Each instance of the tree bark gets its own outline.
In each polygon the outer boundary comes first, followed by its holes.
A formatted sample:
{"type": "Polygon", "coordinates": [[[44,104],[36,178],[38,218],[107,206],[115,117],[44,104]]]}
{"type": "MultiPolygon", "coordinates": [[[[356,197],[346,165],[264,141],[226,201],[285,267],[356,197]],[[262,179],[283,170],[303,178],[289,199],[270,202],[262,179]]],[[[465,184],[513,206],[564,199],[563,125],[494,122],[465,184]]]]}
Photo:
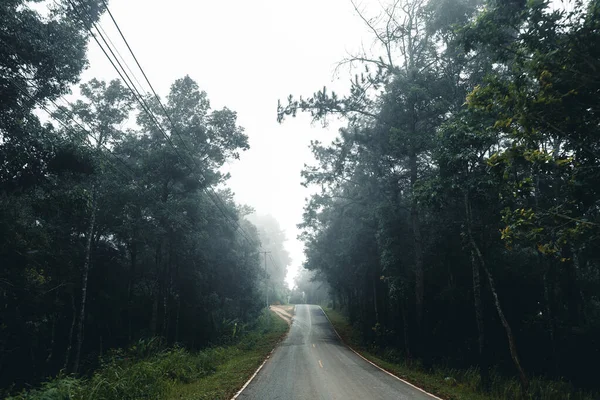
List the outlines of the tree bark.
{"type": "Polygon", "coordinates": [[[480,376],[482,387],[487,391],[490,386],[489,366],[485,350],[485,335],[484,314],[481,298],[481,286],[479,266],[475,259],[474,251],[471,251],[471,257],[473,281],[474,303],[476,321],[478,332],[478,350],[479,358],[480,376]]]}
{"type": "Polygon", "coordinates": [[[378,301],[377,296],[377,290],[376,285],[377,287],[377,281],[376,277],[374,277],[373,282],[373,302],[375,317],[375,322],[379,324],[380,319],[379,318],[378,301]]]}
{"type": "Polygon", "coordinates": [[[129,274],[128,278],[127,295],[127,315],[128,337],[128,342],[131,343],[132,339],[132,327],[133,305],[133,287],[134,283],[136,266],[137,256],[137,244],[133,240],[130,247],[130,258],[131,258],[129,274]]]}
{"type": "Polygon", "coordinates": [[[70,358],[72,347],[72,341],[76,323],[77,319],[77,312],[75,304],[74,294],[72,292],[71,296],[72,314],[72,321],[71,326],[69,331],[68,342],[67,348],[65,352],[65,360],[63,368],[64,370],[68,370],[70,358]]]}
{"type": "Polygon", "coordinates": [[[572,250],[570,246],[563,246],[562,253],[566,259],[566,261],[562,263],[565,267],[566,280],[565,285],[565,290],[567,297],[567,302],[568,320],[571,327],[576,327],[580,325],[579,310],[579,305],[580,295],[577,283],[577,278],[578,260],[575,253],[572,250]]]}
{"type": "MultiPolygon", "coordinates": [[[[550,287],[549,280],[548,276],[551,275],[549,269],[553,267],[551,265],[545,272],[543,276],[544,293],[545,307],[545,318],[550,338],[552,351],[552,357],[554,369],[554,373],[556,377],[558,377],[559,371],[559,363],[556,350],[556,341],[555,334],[556,330],[555,323],[552,310],[553,306],[552,307],[553,302],[551,298],[551,292],[550,287]]],[[[542,257],[538,253],[538,261],[542,257]]]]}
{"type": "Polygon", "coordinates": [[[470,205],[468,193],[465,193],[465,203],[467,215],[467,230],[471,246],[476,255],[480,265],[488,278],[488,282],[494,299],[494,302],[498,315],[505,330],[509,344],[509,348],[512,360],[518,372],[523,392],[528,391],[529,382],[524,370],[521,365],[518,355],[516,344],[510,325],[503,312],[499,298],[495,286],[493,277],[487,267],[483,256],[473,236],[471,229],[471,222],[472,222],[470,205]]]}
{"type": "Polygon", "coordinates": [[[175,332],[175,343],[179,343],[179,335],[180,321],[181,301],[180,296],[177,296],[177,308],[176,313],[175,332]]]}
{"type": "MultiPolygon", "coordinates": [[[[45,361],[45,367],[44,376],[46,376],[54,353],[55,342],[56,332],[56,328],[58,316],[55,312],[52,316],[51,340],[50,342],[49,351],[48,355],[45,361]]],[[[55,298],[53,306],[57,308],[58,298],[58,289],[55,292],[55,298]]]]}
{"type": "Polygon", "coordinates": [[[161,281],[160,277],[161,267],[161,256],[162,252],[161,245],[163,243],[159,243],[155,251],[155,267],[157,272],[157,276],[153,290],[153,300],[151,313],[150,328],[151,336],[154,337],[158,334],[158,320],[159,302],[161,291],[161,281]]]}
{"type": "Polygon", "coordinates": [[[424,288],[423,254],[421,228],[417,201],[415,193],[415,187],[417,180],[417,158],[416,153],[412,152],[409,157],[410,171],[410,178],[412,191],[411,214],[411,222],[414,242],[415,260],[415,291],[417,328],[420,330],[422,326],[423,316],[424,288]]]}
{"type": "MultiPolygon", "coordinates": [[[[158,313],[158,293],[156,293],[153,297],[152,307],[151,314],[150,328],[151,336],[155,337],[157,333],[158,313]]],[[[158,289],[155,290],[158,291],[158,289]]]]}
{"type": "Polygon", "coordinates": [[[95,226],[97,202],[97,195],[96,188],[92,187],[92,206],[86,241],[85,255],[82,273],[81,303],[77,329],[77,335],[76,350],[73,368],[73,372],[78,372],[81,353],[81,349],[83,341],[85,316],[85,308],[87,296],[88,276],[89,276],[91,253],[91,245],[95,226]]]}
{"type": "Polygon", "coordinates": [[[529,382],[524,370],[521,365],[519,359],[515,340],[510,326],[502,310],[498,295],[495,288],[495,284],[492,276],[490,272],[484,264],[482,264],[484,272],[486,273],[495,304],[498,314],[506,333],[509,344],[510,353],[516,368],[517,368],[522,387],[523,392],[528,391],[529,382]]]}
{"type": "MultiPolygon", "coordinates": [[[[485,352],[485,329],[483,311],[483,307],[481,297],[481,290],[480,267],[476,260],[475,249],[472,247],[471,254],[471,259],[473,283],[474,303],[476,321],[478,332],[478,348],[480,372],[481,383],[484,390],[488,390],[490,385],[488,361],[485,352]]],[[[472,220],[470,203],[468,193],[465,193],[464,200],[467,231],[470,242],[473,237],[472,230],[472,220]]]]}
{"type": "Polygon", "coordinates": [[[409,362],[412,359],[412,355],[410,346],[409,327],[408,308],[406,305],[406,299],[403,298],[401,301],[401,312],[403,323],[403,328],[404,344],[406,357],[409,362]]]}

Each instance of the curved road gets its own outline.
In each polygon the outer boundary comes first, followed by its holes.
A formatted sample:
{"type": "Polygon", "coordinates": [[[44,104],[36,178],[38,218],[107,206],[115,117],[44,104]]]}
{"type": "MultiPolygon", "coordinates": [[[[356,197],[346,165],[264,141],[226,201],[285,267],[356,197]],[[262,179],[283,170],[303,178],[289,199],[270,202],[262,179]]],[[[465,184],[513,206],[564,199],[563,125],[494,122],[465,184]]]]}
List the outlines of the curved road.
{"type": "Polygon", "coordinates": [[[380,370],[355,354],[341,342],[320,307],[311,305],[297,305],[293,323],[287,337],[276,349],[252,382],[239,394],[238,399],[250,400],[293,399],[322,399],[326,400],[337,399],[343,400],[356,399],[382,400],[386,399],[405,400],[430,400],[435,398],[410,386],[380,370]]]}

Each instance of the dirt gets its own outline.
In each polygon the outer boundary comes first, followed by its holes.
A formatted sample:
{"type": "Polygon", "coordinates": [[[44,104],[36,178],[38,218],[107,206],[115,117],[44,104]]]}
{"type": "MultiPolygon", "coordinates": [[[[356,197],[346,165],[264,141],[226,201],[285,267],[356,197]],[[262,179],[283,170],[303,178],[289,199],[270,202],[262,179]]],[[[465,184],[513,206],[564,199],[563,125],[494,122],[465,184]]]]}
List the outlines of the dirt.
{"type": "Polygon", "coordinates": [[[272,305],[271,304],[270,309],[283,319],[289,324],[291,325],[292,320],[295,306],[291,305],[272,305]]]}

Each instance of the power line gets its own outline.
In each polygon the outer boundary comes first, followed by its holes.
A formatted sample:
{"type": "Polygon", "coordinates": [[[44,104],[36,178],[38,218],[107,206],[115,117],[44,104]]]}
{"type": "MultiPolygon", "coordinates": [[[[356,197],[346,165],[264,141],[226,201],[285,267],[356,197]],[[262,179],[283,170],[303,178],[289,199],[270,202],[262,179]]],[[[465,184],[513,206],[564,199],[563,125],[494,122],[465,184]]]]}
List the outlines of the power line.
{"type": "MultiPolygon", "coordinates": [[[[112,60],[108,55],[91,30],[87,25],[86,27],[95,40],[120,76],[125,83],[139,102],[141,97],[142,109],[150,116],[152,120],[175,151],[177,155],[191,171],[193,170],[181,155],[152,112],[150,108],[135,87],[135,86],[114,54],[97,26],[92,22],[99,35],[121,68],[123,73],[118,69],[112,60]],[[135,89],[135,94],[123,76],[123,74],[127,76],[132,85],[135,89]]],[[[214,197],[214,199],[207,191],[207,194],[215,206],[229,222],[233,222],[248,242],[252,245],[257,245],[253,241],[249,239],[246,233],[237,221],[233,220],[223,209],[227,208],[216,192],[210,187],[208,187],[214,197]],[[216,203],[219,202],[220,206],[216,203]]],[[[173,126],[173,130],[177,134],[181,141],[183,146],[187,149],[186,143],[176,130],[176,128],[160,99],[154,90],[145,73],[135,57],[118,26],[115,21],[115,24],[118,29],[127,45],[127,46],[151,88],[158,102],[173,126]]],[[[196,165],[198,171],[204,180],[204,183],[208,181],[201,171],[194,158],[190,157],[196,165]]],[[[86,25],[81,13],[75,10],[78,14],[84,23],[86,25]]],[[[76,9],[74,3],[69,0],[73,8],[76,9]]],[[[109,11],[106,3],[107,11],[109,11]]]]}
{"type": "MultiPolygon", "coordinates": [[[[119,157],[112,152],[109,148],[104,145],[101,145],[107,152],[125,166],[130,171],[130,176],[128,176],[107,158],[103,152],[98,152],[118,174],[119,173],[127,179],[131,179],[131,183],[143,193],[147,190],[143,188],[136,182],[135,171],[119,157]]],[[[54,115],[51,110],[49,110],[47,106],[29,94],[27,90],[10,78],[7,79],[28,97],[51,117],[54,115]]],[[[77,125],[79,126],[83,133],[100,143],[98,138],[97,138],[88,130],[84,127],[71,115],[67,114],[66,110],[58,106],[53,100],[49,100],[71,120],[77,125]]],[[[73,131],[77,133],[77,131],[59,119],[54,118],[58,123],[62,125],[65,129],[73,131]]],[[[188,229],[193,230],[193,226],[191,225],[190,221],[184,220],[184,223],[188,229]]],[[[172,216],[176,216],[170,209],[165,208],[163,209],[172,216]]],[[[71,104],[63,98],[62,98],[69,104],[71,104]]]]}
{"type": "MultiPolygon", "coordinates": [[[[90,28],[86,26],[86,28],[113,66],[125,84],[142,107],[143,110],[150,116],[152,120],[174,149],[177,155],[191,171],[192,169],[185,161],[178,152],[176,148],[162,127],[137,89],[107,42],[108,40],[115,50],[137,83],[141,85],[109,37],[105,38],[101,37],[104,43],[117,62],[121,70],[118,69],[104,48],[100,43],[90,28]],[[124,78],[123,74],[127,76],[127,80],[124,78]]],[[[60,106],[52,99],[48,100],[61,112],[69,119],[73,121],[84,133],[98,143],[100,143],[100,139],[95,136],[72,116],[68,114],[65,108],[60,106]]],[[[114,158],[126,168],[131,175],[132,181],[143,193],[145,190],[138,185],[135,180],[135,171],[119,157],[112,152],[109,148],[102,144],[101,146],[114,158]]],[[[36,104],[42,108],[51,118],[55,115],[42,103],[29,94],[29,92],[13,80],[8,78],[11,82],[14,85],[36,104]]],[[[249,239],[246,233],[237,221],[233,221],[242,235],[252,246],[257,246],[256,242],[249,239]]],[[[223,215],[226,219],[230,220],[230,217],[221,208],[210,195],[206,193],[213,204],[223,215]]],[[[14,47],[13,47],[0,38],[0,41],[25,63],[14,47]]],[[[107,159],[105,155],[101,152],[102,157],[106,159],[114,170],[120,173],[128,179],[126,175],[107,159]]],[[[74,3],[69,0],[74,10],[80,17],[85,26],[85,22],[74,3]]],[[[101,31],[105,33],[101,26],[93,24],[99,36],[102,36],[101,31]]],[[[57,118],[56,120],[66,129],[76,131],[57,118]]],[[[73,106],[62,94],[59,98],[72,108],[73,106]]],[[[213,190],[215,196],[224,207],[226,206],[213,190]]],[[[16,72],[20,77],[26,80],[28,79],[19,72],[16,72]]],[[[185,221],[190,229],[189,221],[185,221]]],[[[39,88],[33,85],[38,91],[39,88]]],[[[143,88],[140,89],[146,94],[143,88]]]]}
{"type": "MultiPolygon", "coordinates": [[[[98,45],[111,64],[135,98],[140,104],[142,108],[150,117],[152,121],[158,128],[161,133],[168,142],[170,146],[174,149],[177,156],[190,170],[193,170],[181,155],[169,136],[165,131],[160,123],[133,83],[131,79],[117,58],[96,24],[90,19],[89,21],[94,27],[108,49],[115,59],[121,70],[117,67],[112,59],[108,54],[86,22],[86,20],[73,2],[69,0],[70,5],[78,15],[85,27],[98,45]],[[124,74],[127,78],[125,80],[124,74]]],[[[226,206],[213,189],[208,187],[214,197],[213,199],[208,192],[207,194],[215,206],[229,222],[233,222],[240,231],[243,237],[253,246],[258,245],[251,240],[237,221],[231,219],[221,207],[226,208],[226,206]],[[220,207],[215,200],[215,197],[221,205],[220,207]]],[[[198,171],[203,178],[206,183],[208,181],[201,171],[198,171]]],[[[164,110],[164,107],[155,92],[158,102],[164,110]]],[[[179,134],[176,131],[184,147],[185,143],[179,134]]],[[[170,115],[166,114],[168,119],[170,120],[170,115]]],[[[194,162],[196,161],[191,157],[194,162]]]]}
{"type": "MultiPolygon", "coordinates": [[[[14,86],[29,98],[51,117],[53,117],[52,111],[48,109],[48,107],[39,101],[34,98],[28,91],[11,78],[7,78],[14,86]]],[[[54,119],[62,125],[65,129],[74,130],[64,122],[59,119],[54,119]]],[[[91,137],[99,143],[99,140],[89,132],[83,128],[82,128],[87,135],[91,137]]],[[[111,155],[123,162],[120,158],[110,151],[106,146],[102,145],[111,155]]],[[[50,100],[60,111],[65,111],[60,107],[52,100],[50,100]]],[[[108,159],[107,160],[115,170],[119,170],[108,159]]],[[[79,126],[81,126],[77,121],[73,119],[79,126]]],[[[105,154],[100,152],[106,160],[106,157],[102,154],[105,154]]],[[[125,165],[129,168],[125,163],[125,165]]]]}
{"type": "Polygon", "coordinates": [[[278,265],[273,258],[270,252],[269,253],[269,257],[274,267],[279,270],[279,266],[278,265]]]}
{"type": "MultiPolygon", "coordinates": [[[[107,12],[125,44],[148,85],[166,117],[169,121],[172,127],[173,131],[179,138],[183,146],[188,153],[192,154],[185,141],[178,131],[176,126],[167,110],[150,81],[148,77],[133,51],[121,29],[109,8],[106,1],[102,0],[107,12]]],[[[226,206],[215,191],[209,185],[206,189],[210,190],[219,203],[226,209],[226,206]]],[[[233,222],[246,238],[248,240],[255,245],[252,240],[248,239],[247,234],[237,220],[233,219],[233,222]]],[[[207,180],[193,156],[189,157],[195,165],[197,170],[207,183],[207,180]]]]}
{"type": "MultiPolygon", "coordinates": [[[[52,98],[48,100],[55,106],[57,110],[61,112],[76,124],[84,132],[98,143],[100,143],[100,139],[93,135],[91,131],[82,126],[73,116],[68,114],[65,108],[58,105],[52,98]]],[[[7,77],[8,80],[35,103],[48,113],[50,117],[53,117],[53,113],[40,101],[31,96],[29,92],[15,81],[9,77],[7,77]]],[[[136,173],[123,160],[112,152],[109,148],[102,144],[102,147],[107,150],[109,154],[110,154],[120,162],[133,174],[136,173]]],[[[0,38],[0,40],[9,50],[13,51],[20,60],[25,63],[21,56],[17,53],[15,48],[0,38]]],[[[72,108],[73,106],[62,94],[59,98],[72,108]]],[[[55,118],[53,118],[67,129],[73,129],[61,121],[55,118]]],[[[26,80],[28,79],[20,72],[16,72],[20,77],[26,80]]],[[[36,89],[39,90],[38,86],[32,84],[31,86],[36,89]]]]}
{"type": "MultiPolygon", "coordinates": [[[[65,107],[60,106],[52,99],[48,100],[55,106],[57,110],[63,113],[68,119],[72,121],[81,129],[83,134],[93,139],[112,156],[124,166],[129,172],[131,176],[128,176],[107,158],[103,152],[98,152],[108,163],[113,169],[127,179],[131,179],[131,182],[142,192],[147,191],[136,182],[136,172],[126,163],[119,157],[112,152],[108,147],[101,143],[99,138],[95,136],[78,121],[73,115],[68,113],[65,107]]],[[[30,93],[13,79],[9,77],[7,79],[19,90],[23,93],[36,104],[52,118],[60,124],[66,129],[78,133],[76,130],[59,119],[56,119],[53,112],[44,104],[40,100],[36,100],[30,93]]],[[[74,106],[63,96],[59,96],[66,104],[72,108],[74,106]]],[[[184,221],[188,229],[193,230],[192,224],[188,221],[184,221]]],[[[15,51],[15,49],[0,39],[10,50],[15,51]]],[[[26,79],[21,73],[17,73],[21,78],[26,79]]],[[[174,215],[167,207],[165,211],[174,215]]],[[[32,85],[33,88],[39,90],[39,87],[32,85]]],[[[18,54],[17,57],[24,61],[18,54]]]]}

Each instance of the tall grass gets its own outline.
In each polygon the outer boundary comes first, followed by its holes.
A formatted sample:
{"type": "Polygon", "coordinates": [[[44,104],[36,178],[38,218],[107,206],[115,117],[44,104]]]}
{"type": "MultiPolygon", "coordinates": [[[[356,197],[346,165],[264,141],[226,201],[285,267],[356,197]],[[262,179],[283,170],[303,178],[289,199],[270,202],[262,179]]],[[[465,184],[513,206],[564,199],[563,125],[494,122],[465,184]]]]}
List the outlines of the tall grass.
{"type": "Polygon", "coordinates": [[[364,347],[361,340],[360,333],[349,324],[345,316],[335,310],[324,308],[330,320],[344,341],[357,350],[366,358],[398,376],[414,384],[447,400],[481,400],[485,399],[500,400],[598,400],[600,393],[591,393],[575,389],[572,385],[567,382],[549,380],[539,377],[533,377],[530,381],[530,386],[527,393],[523,395],[518,379],[507,377],[495,369],[490,372],[490,386],[488,392],[482,392],[479,370],[475,367],[467,369],[455,369],[437,365],[430,370],[425,370],[418,361],[407,362],[402,353],[394,348],[382,348],[374,346],[364,347]]]}
{"type": "MultiPolygon", "coordinates": [[[[141,399],[156,400],[170,397],[182,387],[199,382],[214,375],[220,367],[236,357],[242,359],[247,354],[259,360],[266,348],[270,349],[273,344],[287,329],[286,323],[265,312],[252,325],[241,327],[234,324],[235,332],[222,342],[230,345],[209,348],[198,352],[190,352],[180,347],[165,348],[160,340],[156,338],[139,341],[128,349],[113,350],[101,360],[101,366],[92,376],[85,378],[68,375],[60,375],[42,384],[39,388],[18,393],[7,400],[128,400],[141,399]]],[[[224,386],[223,397],[236,388],[237,382],[223,382],[218,381],[214,384],[224,386]]],[[[252,362],[248,369],[250,374],[254,365],[252,362]]],[[[245,379],[245,375],[238,374],[241,381],[245,379]]],[[[210,396],[215,399],[220,396],[210,396]]]]}

